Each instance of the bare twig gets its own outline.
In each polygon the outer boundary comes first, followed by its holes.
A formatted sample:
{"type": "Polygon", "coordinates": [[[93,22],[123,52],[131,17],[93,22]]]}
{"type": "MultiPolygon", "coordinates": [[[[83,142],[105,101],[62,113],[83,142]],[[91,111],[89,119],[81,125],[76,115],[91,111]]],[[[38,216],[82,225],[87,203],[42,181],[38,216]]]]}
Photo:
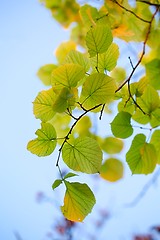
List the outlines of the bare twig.
{"type": "Polygon", "coordinates": [[[120,7],[126,11],[131,13],[132,14],[137,18],[142,21],[148,23],[150,23],[150,21],[144,19],[139,16],[132,11],[133,10],[128,9],[122,5],[116,0],[113,0],[113,2],[114,2],[120,7]]]}
{"type": "Polygon", "coordinates": [[[99,119],[100,121],[102,119],[102,115],[105,107],[105,104],[103,104],[100,114],[99,119]]]}
{"type": "Polygon", "coordinates": [[[156,182],[160,174],[160,167],[154,174],[152,178],[145,184],[143,188],[131,203],[125,205],[128,207],[132,207],[138,204],[141,199],[142,199],[149,189],[153,184],[154,183],[156,182]]]}

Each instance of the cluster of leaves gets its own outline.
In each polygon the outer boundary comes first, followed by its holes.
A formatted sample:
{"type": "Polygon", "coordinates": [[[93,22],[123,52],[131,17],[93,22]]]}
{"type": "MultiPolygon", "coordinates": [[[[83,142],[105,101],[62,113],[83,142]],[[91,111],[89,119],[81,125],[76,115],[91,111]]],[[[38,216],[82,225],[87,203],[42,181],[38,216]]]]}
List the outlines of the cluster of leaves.
{"type": "Polygon", "coordinates": [[[110,181],[116,181],[123,177],[123,163],[113,155],[121,152],[123,148],[123,140],[133,135],[133,121],[138,123],[140,128],[147,124],[150,131],[149,137],[143,134],[138,134],[134,136],[129,150],[126,155],[126,160],[133,174],[148,174],[153,172],[156,166],[160,161],[160,130],[156,128],[160,127],[160,101],[159,97],[160,83],[159,79],[160,73],[160,44],[157,40],[160,36],[160,29],[158,23],[159,3],[155,1],[134,1],[134,6],[129,5],[129,1],[108,0],[98,9],[88,4],[81,6],[73,0],[43,0],[45,6],[50,9],[54,18],[66,28],[73,22],[77,23],[71,28],[71,40],[60,44],[56,51],[57,63],[45,65],[39,69],[38,75],[44,84],[48,86],[48,90],[40,91],[32,104],[35,117],[42,121],[41,128],[36,131],[37,138],[30,141],[27,146],[28,150],[39,156],[47,156],[54,152],[56,145],[60,145],[56,163],[62,179],[56,179],[52,186],[53,190],[63,183],[66,188],[64,199],[64,206],[61,207],[61,211],[68,220],[81,222],[91,211],[96,201],[93,193],[86,183],[71,182],[67,179],[78,175],[70,171],[66,176],[61,175],[60,159],[73,171],[91,174],[99,173],[100,177],[110,181]],[[143,42],[140,55],[134,65],[130,57],[131,72],[125,80],[125,69],[116,67],[120,54],[118,45],[113,41],[116,37],[126,42],[143,42]],[[109,107],[112,103],[118,112],[111,123],[112,136],[102,137],[92,131],[92,114],[99,114],[100,121],[103,114],[109,114],[109,107]],[[144,75],[140,79],[134,77],[136,70],[141,64],[145,70],[144,75]],[[146,47],[150,48],[146,55],[146,47]],[[108,158],[104,159],[107,153],[108,158]]]}

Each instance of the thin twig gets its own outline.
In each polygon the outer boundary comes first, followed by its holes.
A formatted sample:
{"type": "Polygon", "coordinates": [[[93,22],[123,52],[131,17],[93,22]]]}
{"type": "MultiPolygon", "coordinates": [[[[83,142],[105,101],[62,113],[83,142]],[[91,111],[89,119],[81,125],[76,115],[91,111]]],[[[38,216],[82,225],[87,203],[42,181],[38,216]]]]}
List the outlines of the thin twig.
{"type": "Polygon", "coordinates": [[[150,5],[151,6],[160,7],[160,4],[156,3],[152,3],[145,0],[135,0],[138,2],[144,3],[150,5]]]}
{"type": "Polygon", "coordinates": [[[160,174],[160,167],[154,174],[152,178],[145,184],[143,188],[131,203],[126,204],[127,207],[132,207],[138,204],[141,199],[142,199],[149,189],[153,184],[154,183],[156,182],[160,174]]]}
{"type": "Polygon", "coordinates": [[[133,71],[134,67],[134,66],[130,56],[128,58],[130,62],[132,69],[133,71]]]}
{"type": "Polygon", "coordinates": [[[69,138],[69,136],[72,132],[74,128],[80,119],[89,112],[103,105],[101,104],[99,104],[89,109],[84,109],[81,103],[79,103],[79,104],[84,111],[75,121],[72,125],[69,131],[65,137],[64,136],[64,140],[60,148],[59,147],[59,152],[56,164],[56,166],[59,166],[59,162],[61,154],[63,148],[65,143],[66,143],[69,138]]]}
{"type": "Polygon", "coordinates": [[[139,66],[145,54],[147,40],[148,40],[151,28],[152,23],[154,18],[157,13],[159,8],[157,8],[154,14],[153,14],[151,19],[150,22],[147,33],[146,34],[145,41],[144,39],[143,45],[142,52],[140,57],[137,63],[132,70],[128,78],[126,78],[128,79],[124,81],[122,85],[121,84],[115,92],[117,92],[122,89],[124,85],[128,82],[130,82],[131,79],[138,66],[139,66]]]}
{"type": "Polygon", "coordinates": [[[102,119],[102,115],[105,107],[105,104],[103,104],[100,114],[99,119],[100,121],[102,119]]]}
{"type": "Polygon", "coordinates": [[[139,16],[132,11],[133,10],[128,9],[122,5],[116,0],[113,0],[117,5],[126,11],[131,13],[132,14],[137,18],[142,21],[148,23],[150,23],[150,21],[144,19],[139,16]]]}

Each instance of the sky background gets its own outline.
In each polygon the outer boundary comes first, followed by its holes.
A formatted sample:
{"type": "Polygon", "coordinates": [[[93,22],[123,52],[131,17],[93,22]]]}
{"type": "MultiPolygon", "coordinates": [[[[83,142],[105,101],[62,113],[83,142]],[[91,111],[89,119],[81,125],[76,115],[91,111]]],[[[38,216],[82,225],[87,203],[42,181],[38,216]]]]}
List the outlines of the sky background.
{"type": "MultiPolygon", "coordinates": [[[[14,232],[19,232],[23,240],[44,240],[47,232],[52,222],[56,222],[62,217],[58,207],[62,204],[61,194],[59,190],[52,192],[51,185],[58,175],[58,171],[55,167],[54,155],[44,158],[40,158],[32,154],[26,150],[27,142],[35,137],[34,132],[40,127],[40,122],[34,118],[32,111],[32,103],[38,92],[45,88],[36,75],[38,68],[43,65],[49,63],[55,63],[55,58],[53,53],[61,41],[67,40],[69,36],[69,32],[61,28],[56,24],[47,10],[36,1],[32,0],[16,0],[4,1],[0,0],[0,81],[1,85],[0,102],[1,117],[0,118],[0,188],[0,239],[7,240],[15,240],[14,232]],[[49,204],[37,204],[36,199],[36,194],[40,191],[45,192],[53,201],[53,205],[49,204]]],[[[92,223],[97,216],[99,209],[106,209],[110,211],[112,216],[105,226],[99,234],[99,239],[104,239],[104,235],[113,240],[128,239],[133,233],[144,233],[148,230],[150,226],[160,224],[160,206],[159,201],[160,197],[159,180],[151,187],[144,197],[136,207],[126,208],[125,203],[131,202],[151,177],[152,176],[132,176],[127,166],[125,166],[125,178],[117,183],[111,184],[104,181],[96,182],[89,178],[83,175],[79,178],[82,182],[86,178],[92,188],[96,193],[97,203],[93,213],[87,217],[83,224],[79,224],[79,231],[94,231],[92,223]]],[[[123,155],[119,158],[123,161],[123,155]]]]}

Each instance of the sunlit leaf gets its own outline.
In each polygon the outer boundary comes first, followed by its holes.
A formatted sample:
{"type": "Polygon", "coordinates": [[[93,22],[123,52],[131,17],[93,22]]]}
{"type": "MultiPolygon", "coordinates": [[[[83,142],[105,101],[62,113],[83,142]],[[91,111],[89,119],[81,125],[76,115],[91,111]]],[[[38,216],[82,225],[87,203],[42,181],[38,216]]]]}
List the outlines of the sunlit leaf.
{"type": "Polygon", "coordinates": [[[85,26],[89,28],[90,27],[93,25],[95,25],[96,21],[96,20],[99,16],[98,11],[97,9],[87,4],[86,4],[80,8],[80,15],[84,24],[85,24],[85,26]]]}
{"type": "Polygon", "coordinates": [[[53,70],[52,74],[52,78],[51,80],[52,86],[65,87],[76,87],[77,83],[85,76],[85,72],[83,67],[77,64],[68,63],[70,64],[66,64],[59,67],[54,70],[53,70]]]}
{"type": "Polygon", "coordinates": [[[57,66],[53,64],[47,64],[43,66],[38,70],[37,75],[43,83],[45,85],[50,86],[51,84],[51,74],[54,69],[58,67],[57,66]]]}
{"type": "Polygon", "coordinates": [[[75,42],[71,41],[69,41],[61,43],[57,49],[56,50],[55,54],[57,58],[59,63],[63,63],[65,59],[67,54],[72,50],[75,50],[76,49],[76,45],[75,42]]]}
{"type": "Polygon", "coordinates": [[[65,59],[66,64],[67,63],[71,63],[78,64],[84,68],[85,72],[87,72],[90,68],[90,66],[89,59],[84,56],[85,55],[77,51],[73,50],[69,52],[65,59]]]}
{"type": "Polygon", "coordinates": [[[69,173],[64,176],[64,180],[65,179],[73,177],[78,176],[77,174],[73,173],[69,172],[71,173],[69,173]]]}
{"type": "Polygon", "coordinates": [[[52,107],[54,100],[55,102],[56,95],[53,90],[52,87],[51,89],[42,91],[39,93],[33,103],[33,111],[36,118],[40,119],[44,122],[48,121],[48,120],[52,119],[55,114],[55,112],[52,107]]]}
{"type": "Polygon", "coordinates": [[[109,137],[105,138],[103,142],[101,144],[102,149],[106,152],[110,154],[113,154],[121,152],[121,151],[123,148],[123,141],[120,139],[112,137],[109,137]]]}
{"type": "Polygon", "coordinates": [[[62,150],[62,156],[64,161],[67,165],[70,168],[76,171],[79,171],[87,173],[95,173],[99,172],[101,166],[102,158],[102,152],[96,141],[94,139],[87,137],[80,137],[76,139],[75,139],[74,143],[71,144],[67,142],[64,146],[62,150]]]}
{"type": "Polygon", "coordinates": [[[84,107],[89,108],[99,104],[104,104],[107,102],[112,100],[114,96],[116,87],[115,84],[114,80],[110,77],[102,73],[95,73],[87,77],[87,78],[83,86],[81,95],[81,99],[80,99],[84,107]]]}
{"type": "Polygon", "coordinates": [[[88,48],[88,53],[89,51],[90,57],[92,57],[96,55],[96,54],[103,53],[108,49],[111,44],[113,39],[112,36],[111,30],[107,26],[103,25],[98,25],[96,26],[91,28],[88,32],[86,36],[86,44],[88,48]]]}
{"type": "Polygon", "coordinates": [[[133,129],[130,122],[131,120],[131,114],[130,114],[127,112],[119,112],[114,119],[111,124],[111,128],[112,132],[113,133],[115,137],[122,138],[127,138],[132,135],[133,131],[133,129]]]}
{"type": "Polygon", "coordinates": [[[160,164],[160,130],[155,130],[152,135],[150,142],[152,144],[153,144],[156,150],[158,159],[158,164],[160,164]]]}
{"type": "Polygon", "coordinates": [[[160,59],[153,59],[153,60],[147,63],[146,64],[146,71],[147,77],[150,83],[155,89],[160,90],[160,59]]]}
{"type": "Polygon", "coordinates": [[[145,135],[141,134],[137,134],[139,135],[136,135],[132,142],[132,144],[129,150],[126,155],[126,160],[132,172],[132,174],[147,174],[152,173],[155,168],[157,162],[157,158],[156,151],[154,145],[146,142],[146,138],[145,135]]]}
{"type": "Polygon", "coordinates": [[[117,159],[114,158],[110,158],[106,160],[103,164],[100,171],[100,176],[106,180],[113,182],[120,180],[123,176],[123,165],[121,161],[117,159]]]}
{"type": "Polygon", "coordinates": [[[60,179],[56,179],[52,185],[52,188],[53,190],[59,186],[62,182],[62,180],[60,179]]]}
{"type": "Polygon", "coordinates": [[[65,181],[66,189],[66,191],[64,199],[64,206],[61,207],[61,210],[64,216],[69,220],[77,222],[82,222],[85,217],[90,213],[96,201],[93,193],[87,184],[83,184],[78,182],[73,182],[71,183],[67,181],[65,181]]]}
{"type": "Polygon", "coordinates": [[[85,116],[79,120],[74,129],[76,133],[77,133],[81,136],[86,136],[87,134],[88,132],[89,134],[89,129],[90,129],[92,125],[91,120],[88,116],[85,116]]]}
{"type": "Polygon", "coordinates": [[[41,129],[38,129],[35,134],[38,136],[36,139],[29,141],[28,146],[27,144],[27,149],[34,154],[38,155],[39,156],[47,156],[51,154],[54,150],[56,146],[57,141],[56,140],[56,132],[53,126],[49,123],[41,123],[41,129]]]}

